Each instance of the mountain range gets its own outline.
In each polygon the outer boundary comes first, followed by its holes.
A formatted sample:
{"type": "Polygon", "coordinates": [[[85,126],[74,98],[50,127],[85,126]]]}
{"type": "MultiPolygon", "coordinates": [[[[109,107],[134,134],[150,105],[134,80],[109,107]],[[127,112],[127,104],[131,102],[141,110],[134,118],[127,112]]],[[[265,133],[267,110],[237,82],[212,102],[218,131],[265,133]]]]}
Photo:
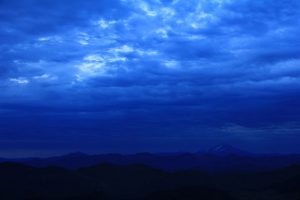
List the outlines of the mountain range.
{"type": "Polygon", "coordinates": [[[272,199],[281,200],[299,200],[300,192],[300,165],[293,165],[285,168],[263,172],[238,173],[238,172],[210,174],[198,171],[187,171],[169,172],[143,165],[124,165],[100,164],[89,167],[77,169],[67,169],[59,167],[44,167],[40,168],[14,163],[0,163],[0,199],[7,200],[197,200],[201,199],[220,200],[268,200],[272,199]]]}
{"type": "Polygon", "coordinates": [[[0,162],[13,162],[35,167],[44,167],[51,166],[62,167],[70,169],[75,169],[93,166],[99,164],[104,164],[106,163],[119,165],[142,164],[151,167],[167,171],[195,170],[209,172],[220,172],[229,171],[251,172],[273,170],[285,167],[294,164],[300,164],[300,155],[265,155],[253,154],[229,145],[219,145],[207,150],[194,153],[179,152],[177,153],[148,153],[126,154],[107,154],[91,155],[79,152],[65,155],[46,158],[33,158],[11,159],[0,159],[0,162]]]}

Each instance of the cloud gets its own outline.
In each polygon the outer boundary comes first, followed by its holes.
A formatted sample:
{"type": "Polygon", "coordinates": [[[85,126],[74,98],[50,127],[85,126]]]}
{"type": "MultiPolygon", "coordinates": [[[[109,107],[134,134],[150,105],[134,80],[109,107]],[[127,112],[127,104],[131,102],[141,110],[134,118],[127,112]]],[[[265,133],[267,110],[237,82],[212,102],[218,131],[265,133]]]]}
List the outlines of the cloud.
{"type": "Polygon", "coordinates": [[[26,85],[30,82],[25,78],[10,78],[9,81],[10,81],[17,84],[22,85],[26,85]]]}
{"type": "MultiPolygon", "coordinates": [[[[50,126],[49,118],[54,117],[63,120],[75,118],[68,126],[72,126],[73,122],[82,119],[91,119],[90,129],[84,125],[77,126],[78,130],[89,132],[97,132],[114,131],[106,125],[103,129],[96,124],[97,120],[116,120],[120,127],[117,132],[124,128],[125,135],[132,131],[149,136],[151,130],[167,135],[186,133],[186,127],[193,127],[199,124],[206,127],[223,127],[227,124],[238,124],[251,130],[300,120],[299,101],[299,62],[300,6],[297,0],[287,2],[278,0],[251,1],[247,0],[216,0],[210,1],[200,0],[140,0],[68,1],[7,0],[1,1],[0,62],[0,102],[5,108],[5,114],[14,117],[25,115],[35,118],[38,114],[45,122],[46,126],[50,126]],[[139,125],[135,120],[141,120],[139,125]],[[163,133],[159,129],[168,131],[163,133]]],[[[242,133],[243,129],[233,129],[242,133]]],[[[47,130],[45,135],[52,135],[47,130]]],[[[61,128],[67,132],[67,128],[61,128]]],[[[254,131],[253,135],[259,134],[254,131]]]]}

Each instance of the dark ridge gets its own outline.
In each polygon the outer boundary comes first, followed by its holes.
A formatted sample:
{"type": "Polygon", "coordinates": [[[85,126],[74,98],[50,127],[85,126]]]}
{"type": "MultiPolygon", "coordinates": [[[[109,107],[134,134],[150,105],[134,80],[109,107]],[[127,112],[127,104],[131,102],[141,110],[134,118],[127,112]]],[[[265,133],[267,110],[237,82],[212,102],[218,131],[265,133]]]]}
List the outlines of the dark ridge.
{"type": "Polygon", "coordinates": [[[202,187],[191,187],[189,188],[182,188],[171,190],[162,191],[154,193],[145,198],[144,200],[197,200],[201,199],[218,200],[234,200],[229,194],[223,191],[214,188],[202,187]]]}
{"type": "Polygon", "coordinates": [[[166,200],[179,200],[183,199],[188,200],[200,199],[225,200],[262,199],[266,196],[270,199],[281,199],[298,200],[300,188],[300,165],[292,165],[281,169],[255,173],[206,173],[192,170],[176,172],[167,172],[140,164],[121,165],[107,164],[100,164],[90,167],[73,170],[57,167],[53,167],[37,168],[11,162],[0,164],[0,199],[7,200],[79,200],[87,199],[92,200],[166,200]]]}
{"type": "Polygon", "coordinates": [[[140,164],[170,172],[188,170],[195,170],[209,172],[254,172],[274,170],[286,167],[293,164],[300,164],[300,155],[260,155],[252,154],[228,145],[219,145],[209,150],[196,153],[169,153],[165,154],[163,153],[155,154],[151,153],[123,154],[110,154],[90,155],[79,152],[77,152],[61,156],[43,158],[13,159],[14,162],[31,166],[38,167],[56,166],[71,169],[75,169],[84,168],[100,164],[109,163],[115,165],[123,165],[140,164]]]}

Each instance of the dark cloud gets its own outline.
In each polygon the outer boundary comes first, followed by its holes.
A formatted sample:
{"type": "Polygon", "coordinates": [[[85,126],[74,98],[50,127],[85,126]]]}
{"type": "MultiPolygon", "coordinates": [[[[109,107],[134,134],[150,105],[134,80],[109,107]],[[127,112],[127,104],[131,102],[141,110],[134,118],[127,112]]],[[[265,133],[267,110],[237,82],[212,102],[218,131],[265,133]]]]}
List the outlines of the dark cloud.
{"type": "Polygon", "coordinates": [[[67,31],[74,28],[74,26],[79,27],[83,27],[89,24],[90,20],[99,15],[101,15],[112,18],[126,15],[126,11],[122,12],[115,12],[122,8],[122,3],[116,0],[90,1],[82,1],[84,0],[75,1],[63,0],[65,1],[53,0],[55,1],[47,0],[42,1],[34,0],[17,1],[13,0],[1,1],[0,14],[0,23],[3,28],[1,32],[1,43],[6,43],[10,44],[22,41],[37,35],[41,35],[67,31]]]}
{"type": "MultiPolygon", "coordinates": [[[[277,1],[269,0],[257,1],[241,0],[189,1],[179,0],[149,1],[141,0],[67,1],[43,1],[31,0],[23,1],[1,0],[0,5],[0,51],[0,115],[1,119],[0,140],[4,151],[16,139],[15,148],[40,149],[39,143],[46,144],[48,151],[52,145],[62,150],[87,149],[92,141],[97,141],[106,147],[98,148],[99,151],[120,150],[124,151],[153,150],[163,150],[168,138],[172,150],[180,149],[180,140],[193,144],[188,151],[199,147],[195,144],[206,145],[222,142],[244,143],[251,147],[251,142],[257,142],[274,148],[278,142],[277,133],[285,128],[286,140],[281,135],[279,139],[287,144],[291,141],[298,140],[300,117],[298,92],[300,88],[299,30],[300,6],[298,1],[277,1]]],[[[287,145],[285,151],[296,151],[287,145]]],[[[97,151],[96,143],[92,145],[93,151],[97,151]]]]}

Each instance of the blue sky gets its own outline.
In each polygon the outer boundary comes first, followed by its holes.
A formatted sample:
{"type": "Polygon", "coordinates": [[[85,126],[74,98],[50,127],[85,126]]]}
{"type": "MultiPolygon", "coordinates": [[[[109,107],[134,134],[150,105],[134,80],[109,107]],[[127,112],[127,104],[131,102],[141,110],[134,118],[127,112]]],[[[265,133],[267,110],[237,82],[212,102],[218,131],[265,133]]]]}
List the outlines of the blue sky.
{"type": "Polygon", "coordinates": [[[88,1],[54,0],[0,0],[0,7],[0,155],[46,155],[74,151],[98,152],[179,151],[195,151],[221,143],[227,143],[253,151],[264,152],[300,152],[300,38],[300,2],[296,0],[285,1],[281,0],[188,0],[92,0],[88,1]]]}

